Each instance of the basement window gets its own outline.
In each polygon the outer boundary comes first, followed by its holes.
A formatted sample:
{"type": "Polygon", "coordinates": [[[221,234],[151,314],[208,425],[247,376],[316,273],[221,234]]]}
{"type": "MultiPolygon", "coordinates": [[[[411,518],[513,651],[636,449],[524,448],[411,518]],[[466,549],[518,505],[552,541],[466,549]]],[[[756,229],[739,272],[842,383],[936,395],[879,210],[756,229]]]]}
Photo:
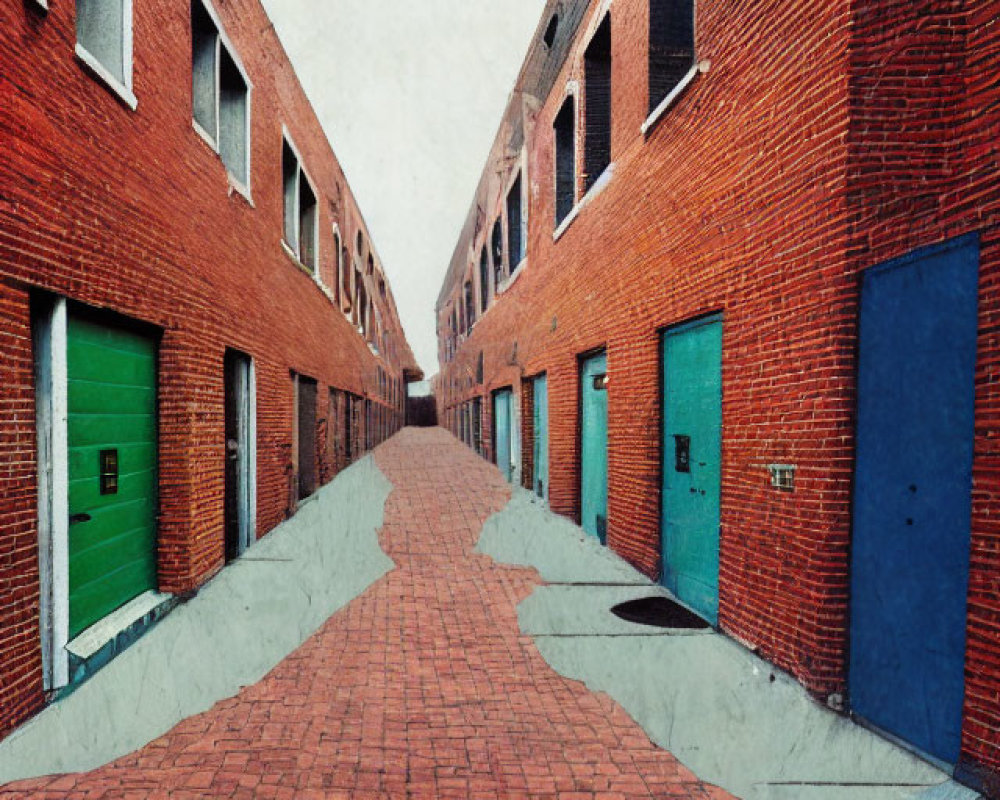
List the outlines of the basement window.
{"type": "Polygon", "coordinates": [[[525,256],[524,248],[525,236],[525,217],[523,211],[522,188],[522,178],[519,172],[507,195],[506,202],[507,224],[507,243],[511,274],[515,271],[525,256]]]}
{"type": "Polygon", "coordinates": [[[134,110],[138,104],[132,90],[132,0],[76,0],[76,55],[103,81],[134,110]]]}
{"type": "Polygon", "coordinates": [[[568,95],[554,121],[555,157],[556,226],[562,223],[572,210],[575,203],[576,187],[575,144],[576,137],[575,124],[575,99],[573,95],[568,95]]]}
{"type": "Polygon", "coordinates": [[[498,290],[502,282],[504,275],[503,242],[502,220],[499,217],[495,222],[493,227],[491,244],[493,268],[494,272],[494,293],[498,290]]]}
{"type": "Polygon", "coordinates": [[[695,63],[694,40],[694,0],[650,0],[649,13],[649,113],[656,111],[659,107],[690,72],[695,63]]]}
{"type": "Polygon", "coordinates": [[[192,45],[192,112],[196,128],[217,151],[234,183],[245,190],[249,186],[250,88],[245,73],[225,42],[215,18],[202,0],[193,0],[191,7],[192,45]]]}
{"type": "Polygon", "coordinates": [[[611,158],[611,83],[612,77],[611,22],[609,13],[602,21],[586,50],[584,59],[585,89],[584,174],[585,191],[590,189],[608,166],[611,158]]]}
{"type": "Polygon", "coordinates": [[[284,210],[284,236],[285,242],[299,262],[315,275],[318,259],[318,207],[315,193],[301,166],[296,152],[286,137],[283,141],[282,161],[284,210]]]}
{"type": "Polygon", "coordinates": [[[479,275],[480,287],[480,301],[481,313],[485,313],[488,307],[489,295],[489,264],[487,250],[484,245],[481,252],[479,275]]]}

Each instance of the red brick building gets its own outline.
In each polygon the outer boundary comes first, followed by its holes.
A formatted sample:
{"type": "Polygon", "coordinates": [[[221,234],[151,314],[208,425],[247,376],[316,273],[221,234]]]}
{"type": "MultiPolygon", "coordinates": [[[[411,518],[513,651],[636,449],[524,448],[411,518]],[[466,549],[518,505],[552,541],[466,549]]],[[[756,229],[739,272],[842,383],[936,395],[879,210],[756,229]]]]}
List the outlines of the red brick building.
{"type": "Polygon", "coordinates": [[[795,676],[817,698],[895,736],[965,779],[995,792],[1000,761],[1000,493],[998,360],[1000,21],[997,4],[943,0],[725,3],[682,0],[550,1],[527,55],[438,298],[439,414],[443,424],[571,518],[730,635],[795,676]]]}
{"type": "Polygon", "coordinates": [[[104,645],[99,633],[131,631],[198,587],[352,460],[402,426],[406,380],[420,375],[402,331],[390,288],[351,190],[266,15],[257,0],[113,0],[26,0],[0,10],[0,489],[0,736],[38,710],[52,693],[86,673],[87,658],[104,645]]]}

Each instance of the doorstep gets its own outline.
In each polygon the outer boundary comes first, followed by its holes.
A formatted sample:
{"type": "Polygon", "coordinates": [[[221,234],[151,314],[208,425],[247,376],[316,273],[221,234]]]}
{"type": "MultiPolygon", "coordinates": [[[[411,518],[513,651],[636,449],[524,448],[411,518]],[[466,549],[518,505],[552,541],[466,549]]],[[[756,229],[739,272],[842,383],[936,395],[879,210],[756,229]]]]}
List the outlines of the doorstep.
{"type": "Polygon", "coordinates": [[[69,684],[58,692],[60,696],[70,693],[97,671],[143,636],[152,627],[180,602],[176,596],[150,590],[136,597],[82,632],[65,646],[69,656],[69,684]]]}

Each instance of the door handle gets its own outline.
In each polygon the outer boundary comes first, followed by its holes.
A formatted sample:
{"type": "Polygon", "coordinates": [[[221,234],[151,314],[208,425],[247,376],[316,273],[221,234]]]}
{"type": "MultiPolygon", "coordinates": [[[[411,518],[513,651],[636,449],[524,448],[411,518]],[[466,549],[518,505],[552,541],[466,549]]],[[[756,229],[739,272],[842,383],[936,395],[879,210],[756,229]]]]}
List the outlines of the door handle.
{"type": "Polygon", "coordinates": [[[69,520],[69,525],[91,521],[92,518],[90,514],[84,513],[78,513],[70,515],[69,520]]]}

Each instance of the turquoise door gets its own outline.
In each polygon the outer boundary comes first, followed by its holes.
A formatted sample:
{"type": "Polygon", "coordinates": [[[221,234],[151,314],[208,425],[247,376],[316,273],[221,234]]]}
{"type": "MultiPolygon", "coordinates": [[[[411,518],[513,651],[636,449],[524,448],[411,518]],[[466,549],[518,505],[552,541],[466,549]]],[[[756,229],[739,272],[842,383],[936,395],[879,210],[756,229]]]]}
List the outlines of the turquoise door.
{"type": "Polygon", "coordinates": [[[152,340],[126,330],[101,325],[71,315],[68,319],[67,375],[68,381],[69,511],[69,634],[71,638],[143,592],[156,588],[157,439],[156,426],[156,345],[152,340]]]}
{"type": "Polygon", "coordinates": [[[663,565],[661,581],[675,596],[714,624],[718,616],[718,598],[721,450],[721,395],[722,321],[714,316],[666,332],[663,344],[663,471],[661,536],[663,565]]]}
{"type": "Polygon", "coordinates": [[[537,495],[547,501],[549,488],[548,471],[548,419],[547,376],[543,375],[534,380],[533,393],[534,397],[533,420],[534,443],[533,448],[533,458],[535,482],[534,488],[537,495]]]}
{"type": "Polygon", "coordinates": [[[585,360],[581,366],[582,402],[581,447],[581,525],[586,532],[598,538],[602,543],[606,542],[608,485],[607,433],[608,419],[606,376],[607,368],[606,354],[602,353],[585,360]]]}
{"type": "Polygon", "coordinates": [[[507,481],[511,481],[511,403],[512,393],[510,389],[503,389],[494,394],[494,427],[496,464],[507,481]]]}

